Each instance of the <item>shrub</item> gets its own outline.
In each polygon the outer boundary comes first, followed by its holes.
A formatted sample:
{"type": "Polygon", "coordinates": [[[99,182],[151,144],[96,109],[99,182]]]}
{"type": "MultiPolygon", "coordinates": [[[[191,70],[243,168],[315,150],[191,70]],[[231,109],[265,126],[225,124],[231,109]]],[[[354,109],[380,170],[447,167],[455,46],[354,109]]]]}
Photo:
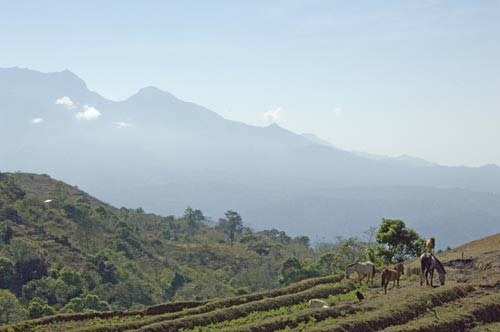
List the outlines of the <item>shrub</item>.
{"type": "Polygon", "coordinates": [[[14,294],[7,290],[0,290],[0,325],[5,324],[14,323],[25,319],[27,314],[25,309],[21,305],[17,299],[14,294]]]}
{"type": "Polygon", "coordinates": [[[48,304],[46,300],[37,297],[35,298],[29,302],[28,308],[28,312],[29,318],[33,319],[38,318],[43,316],[52,315],[56,312],[54,308],[48,304]]]}

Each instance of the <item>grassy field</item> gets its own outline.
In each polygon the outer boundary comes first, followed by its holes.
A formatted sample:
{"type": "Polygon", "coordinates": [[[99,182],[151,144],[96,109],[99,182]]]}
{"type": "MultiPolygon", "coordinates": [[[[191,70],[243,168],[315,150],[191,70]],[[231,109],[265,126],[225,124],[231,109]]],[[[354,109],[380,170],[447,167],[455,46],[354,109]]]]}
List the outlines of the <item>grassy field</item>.
{"type": "Polygon", "coordinates": [[[399,288],[391,289],[386,296],[379,284],[379,275],[375,286],[362,285],[338,276],[310,279],[279,289],[235,297],[198,302],[179,302],[150,307],[141,311],[128,311],[54,316],[1,328],[0,331],[23,331],[42,332],[55,331],[78,332],[121,331],[163,332],[168,331],[198,332],[205,331],[243,331],[253,332],[276,331],[357,331],[410,332],[438,331],[442,332],[471,331],[500,331],[500,233],[438,254],[447,271],[446,285],[442,286],[421,286],[417,272],[418,260],[405,262],[406,273],[399,288]],[[313,297],[325,300],[332,307],[323,309],[309,309],[306,302],[313,297]],[[358,301],[355,291],[360,291],[366,298],[358,301]]]}

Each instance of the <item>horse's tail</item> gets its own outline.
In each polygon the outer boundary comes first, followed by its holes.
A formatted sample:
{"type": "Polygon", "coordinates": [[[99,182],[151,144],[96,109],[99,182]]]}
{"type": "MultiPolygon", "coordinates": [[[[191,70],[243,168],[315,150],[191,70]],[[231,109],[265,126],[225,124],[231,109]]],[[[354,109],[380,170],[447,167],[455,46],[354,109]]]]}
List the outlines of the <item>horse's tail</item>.
{"type": "Polygon", "coordinates": [[[372,265],[372,279],[375,275],[376,271],[375,265],[372,265]]]}
{"type": "Polygon", "coordinates": [[[381,274],[381,286],[383,287],[384,285],[386,270],[384,269],[381,274]]]}

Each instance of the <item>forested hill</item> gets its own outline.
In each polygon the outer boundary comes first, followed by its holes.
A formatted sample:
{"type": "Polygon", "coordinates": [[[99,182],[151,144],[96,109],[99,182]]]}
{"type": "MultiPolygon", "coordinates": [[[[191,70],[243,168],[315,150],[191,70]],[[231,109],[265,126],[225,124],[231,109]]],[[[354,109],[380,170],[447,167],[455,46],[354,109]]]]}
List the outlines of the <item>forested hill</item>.
{"type": "Polygon", "coordinates": [[[291,256],[307,259],[313,255],[306,237],[291,238],[284,233],[274,230],[255,233],[241,225],[238,212],[228,212],[224,219],[213,222],[205,218],[200,210],[187,208],[184,217],[162,216],[146,213],[141,209],[116,208],[100,201],[74,187],[53,179],[46,175],[0,173],[0,290],[3,300],[8,292],[15,295],[18,303],[28,309],[31,318],[57,312],[76,312],[86,310],[116,310],[176,300],[201,300],[239,294],[279,286],[278,276],[282,261],[291,256]]]}
{"type": "Polygon", "coordinates": [[[500,211],[500,167],[493,165],[481,167],[449,167],[406,156],[396,158],[342,150],[314,136],[300,135],[275,124],[261,127],[229,120],[202,106],[181,100],[170,93],[154,87],[144,88],[126,100],[118,101],[109,100],[90,90],[82,79],[70,71],[47,73],[18,68],[0,68],[0,169],[5,172],[29,172],[44,173],[73,184],[116,206],[141,206],[152,213],[181,215],[188,204],[202,210],[205,214],[218,219],[229,207],[244,215],[246,224],[258,230],[265,230],[270,225],[295,236],[306,235],[317,241],[325,241],[338,235],[359,236],[375,222],[385,217],[402,218],[424,235],[442,237],[441,247],[454,246],[496,232],[500,211]],[[457,227],[461,232],[448,232],[457,227]],[[480,219],[481,223],[470,222],[480,219]]]}

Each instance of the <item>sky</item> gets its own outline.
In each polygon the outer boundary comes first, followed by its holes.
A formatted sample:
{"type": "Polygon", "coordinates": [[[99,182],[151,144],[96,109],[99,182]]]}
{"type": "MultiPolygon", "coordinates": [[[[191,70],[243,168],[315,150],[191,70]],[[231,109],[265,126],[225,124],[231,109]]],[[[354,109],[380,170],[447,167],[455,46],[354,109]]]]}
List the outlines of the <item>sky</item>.
{"type": "Polygon", "coordinates": [[[339,148],[393,156],[405,154],[419,157],[445,165],[462,165],[477,166],[494,163],[500,164],[500,0],[420,0],[298,1],[294,0],[256,1],[15,1],[0,0],[0,67],[22,67],[47,72],[69,69],[85,80],[89,88],[110,99],[122,100],[136,93],[140,88],[152,85],[172,93],[182,99],[202,105],[229,119],[261,126],[274,122],[297,133],[312,133],[331,142],[339,148]]]}

